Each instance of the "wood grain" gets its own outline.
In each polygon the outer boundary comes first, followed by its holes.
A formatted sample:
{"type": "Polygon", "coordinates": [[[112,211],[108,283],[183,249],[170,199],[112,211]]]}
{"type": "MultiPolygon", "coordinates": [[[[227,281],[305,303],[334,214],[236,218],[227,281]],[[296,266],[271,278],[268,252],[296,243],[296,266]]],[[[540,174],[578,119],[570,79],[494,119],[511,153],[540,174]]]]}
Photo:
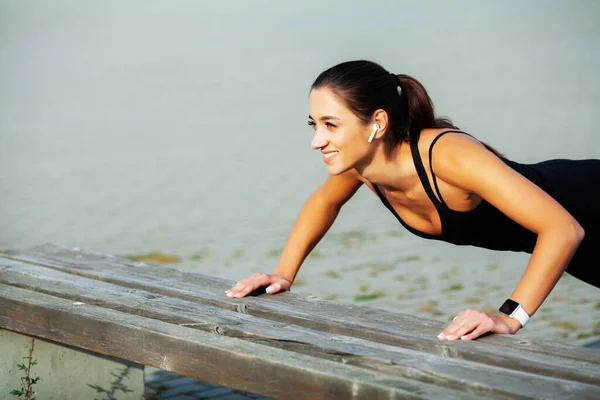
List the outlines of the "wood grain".
{"type": "MultiPolygon", "coordinates": [[[[120,340],[108,335],[127,334],[125,342],[135,347],[132,335],[140,341],[152,336],[154,350],[161,352],[169,359],[179,359],[187,353],[176,353],[184,347],[189,355],[199,352],[218,355],[226,360],[240,357],[258,369],[273,370],[294,376],[279,379],[295,380],[300,370],[307,374],[306,363],[318,361],[337,372],[333,376],[312,375],[309,385],[319,385],[325,378],[337,388],[331,398],[349,398],[359,388],[378,399],[411,396],[430,398],[542,398],[571,399],[600,398],[600,352],[548,341],[531,341],[508,335],[493,335],[474,341],[441,342],[435,336],[445,326],[444,322],[287,292],[274,296],[257,293],[243,299],[229,299],[223,293],[233,282],[217,278],[129,260],[101,253],[44,245],[27,251],[9,251],[0,255],[0,326],[114,356],[125,355],[127,359],[164,369],[147,355],[112,344],[104,348],[100,344],[120,340]],[[180,329],[176,347],[170,348],[170,340],[162,341],[162,330],[154,331],[149,328],[141,333],[128,323],[131,318],[141,325],[154,321],[165,329],[180,329]],[[184,340],[191,331],[212,339],[210,350],[184,340]],[[55,322],[56,318],[70,328],[69,317],[76,320],[81,332],[60,331],[55,322]],[[387,382],[396,382],[392,392],[385,394],[385,384],[365,385],[375,375],[387,382]],[[279,370],[268,359],[265,367],[260,360],[264,354],[286,358],[279,370]],[[94,310],[91,315],[68,314],[76,302],[81,303],[77,309],[94,310]],[[246,355],[222,340],[235,339],[239,346],[250,345],[246,355]],[[31,296],[32,292],[41,297],[24,300],[16,294],[31,296]],[[90,343],[92,332],[104,332],[90,343]],[[32,315],[44,323],[36,328],[32,315]],[[299,365],[289,354],[303,358],[299,365]],[[355,376],[362,376],[358,384],[355,376]]],[[[256,389],[261,383],[248,383],[255,375],[232,375],[220,362],[213,365],[218,369],[207,378],[190,366],[178,367],[175,372],[243,390],[248,390],[278,398],[293,395],[283,389],[256,389]]],[[[313,388],[312,394],[324,395],[323,388],[313,388]]],[[[263,386],[271,380],[262,375],[263,386]]]]}
{"type": "Polygon", "coordinates": [[[432,398],[473,399],[480,397],[437,386],[314,357],[229,337],[204,332],[200,330],[168,323],[87,304],[79,304],[44,294],[0,284],[0,327],[79,347],[98,353],[117,357],[215,383],[276,398],[395,399],[400,398],[419,399],[432,398]]]}
{"type": "MultiPolygon", "coordinates": [[[[563,382],[542,376],[530,375],[525,376],[519,372],[462,360],[448,358],[354,338],[327,333],[287,324],[276,324],[272,321],[179,299],[167,297],[97,281],[11,260],[0,260],[0,282],[74,301],[83,302],[129,313],[187,326],[222,335],[233,337],[329,360],[413,379],[488,397],[516,396],[535,388],[537,394],[550,399],[557,393],[564,393],[563,382]],[[464,376],[469,376],[469,381],[465,382],[464,376]]],[[[587,385],[572,384],[570,392],[578,396],[591,390],[587,385]]]]}

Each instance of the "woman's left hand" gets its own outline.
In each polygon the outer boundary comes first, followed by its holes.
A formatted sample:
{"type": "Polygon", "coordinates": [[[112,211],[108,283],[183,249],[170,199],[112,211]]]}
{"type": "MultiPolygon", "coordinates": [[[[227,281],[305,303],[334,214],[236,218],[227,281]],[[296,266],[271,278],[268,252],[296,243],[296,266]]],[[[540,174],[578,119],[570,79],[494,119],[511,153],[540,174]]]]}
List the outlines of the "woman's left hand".
{"type": "Polygon", "coordinates": [[[474,339],[486,333],[513,334],[517,332],[521,327],[519,322],[507,316],[496,314],[492,315],[484,312],[472,309],[467,309],[456,316],[450,325],[445,328],[437,337],[441,340],[458,340],[456,339],[469,340],[474,339]]]}

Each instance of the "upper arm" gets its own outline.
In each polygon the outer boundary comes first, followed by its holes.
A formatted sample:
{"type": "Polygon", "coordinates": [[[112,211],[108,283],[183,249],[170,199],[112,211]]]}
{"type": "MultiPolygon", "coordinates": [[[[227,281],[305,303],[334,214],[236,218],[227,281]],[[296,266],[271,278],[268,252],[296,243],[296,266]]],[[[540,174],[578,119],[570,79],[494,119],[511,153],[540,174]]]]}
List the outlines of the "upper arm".
{"type": "Polygon", "coordinates": [[[435,175],[452,185],[477,194],[513,220],[534,233],[538,233],[558,222],[567,222],[571,224],[574,220],[566,210],[555,200],[540,188],[506,164],[499,158],[474,139],[465,135],[455,134],[447,134],[439,139],[434,148],[433,163],[433,168],[435,175]]]}
{"type": "Polygon", "coordinates": [[[323,184],[316,190],[315,195],[318,200],[329,203],[332,206],[336,208],[340,208],[350,199],[363,183],[359,178],[358,173],[354,170],[350,170],[339,175],[329,175],[323,184]]]}

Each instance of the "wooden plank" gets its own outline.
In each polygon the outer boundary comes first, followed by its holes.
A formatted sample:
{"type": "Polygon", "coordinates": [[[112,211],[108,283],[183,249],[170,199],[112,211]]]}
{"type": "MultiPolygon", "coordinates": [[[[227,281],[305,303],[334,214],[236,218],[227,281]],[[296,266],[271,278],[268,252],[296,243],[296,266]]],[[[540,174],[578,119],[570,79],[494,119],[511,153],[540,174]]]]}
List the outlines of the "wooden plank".
{"type": "Polygon", "coordinates": [[[82,304],[36,292],[0,284],[0,327],[71,345],[98,353],[114,356],[191,377],[200,377],[206,381],[276,398],[312,399],[317,398],[348,399],[396,399],[400,398],[419,399],[475,399],[480,397],[457,391],[344,364],[229,337],[208,333],[189,327],[185,327],[87,304],[82,304]]]}
{"type": "Polygon", "coordinates": [[[144,291],[125,288],[11,260],[0,260],[0,282],[75,301],[80,301],[126,312],[190,326],[204,330],[322,358],[383,372],[387,374],[402,376],[487,397],[519,398],[524,395],[547,398],[581,398],[592,392],[600,397],[600,385],[594,389],[576,382],[571,382],[566,385],[564,380],[557,380],[462,360],[449,359],[429,354],[368,341],[320,332],[289,325],[275,324],[271,321],[182,300],[155,295],[144,291]]]}
{"type": "Polygon", "coordinates": [[[434,337],[444,324],[439,321],[422,319],[403,314],[398,314],[375,309],[328,301],[310,296],[300,296],[289,293],[273,296],[250,297],[242,299],[229,299],[221,292],[232,282],[157,266],[131,262],[123,259],[96,253],[77,251],[51,246],[45,246],[25,253],[9,252],[7,256],[44,264],[59,270],[170,296],[220,307],[301,326],[427,352],[448,357],[469,360],[559,378],[570,379],[597,384],[599,372],[596,366],[600,360],[600,353],[547,341],[529,341],[510,336],[495,335],[470,342],[441,342],[434,337]],[[568,360],[578,360],[590,363],[587,368],[581,369],[579,364],[575,366],[568,360]]]}

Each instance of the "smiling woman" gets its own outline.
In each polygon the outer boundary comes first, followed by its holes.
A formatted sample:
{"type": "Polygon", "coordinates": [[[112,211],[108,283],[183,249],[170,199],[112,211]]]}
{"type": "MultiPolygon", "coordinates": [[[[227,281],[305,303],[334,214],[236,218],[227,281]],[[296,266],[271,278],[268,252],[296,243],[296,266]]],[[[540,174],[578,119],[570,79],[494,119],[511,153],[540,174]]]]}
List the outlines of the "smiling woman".
{"type": "Polygon", "coordinates": [[[239,298],[262,286],[271,294],[290,289],[302,263],[333,223],[342,207],[362,185],[367,186],[383,203],[406,229],[420,237],[495,250],[530,252],[531,257],[517,286],[496,315],[470,309],[460,313],[438,337],[443,340],[474,339],[485,333],[515,333],[525,326],[565,272],[600,288],[593,246],[600,238],[600,160],[551,160],[533,164],[522,164],[505,158],[497,151],[454,126],[449,119],[435,117],[433,105],[424,87],[411,76],[391,74],[379,65],[369,61],[353,61],[337,65],[321,73],[312,85],[309,100],[309,125],[315,130],[311,147],[321,152],[329,173],[328,178],[309,198],[300,212],[277,264],[272,274],[258,273],[239,281],[226,295],[239,298]]]}

